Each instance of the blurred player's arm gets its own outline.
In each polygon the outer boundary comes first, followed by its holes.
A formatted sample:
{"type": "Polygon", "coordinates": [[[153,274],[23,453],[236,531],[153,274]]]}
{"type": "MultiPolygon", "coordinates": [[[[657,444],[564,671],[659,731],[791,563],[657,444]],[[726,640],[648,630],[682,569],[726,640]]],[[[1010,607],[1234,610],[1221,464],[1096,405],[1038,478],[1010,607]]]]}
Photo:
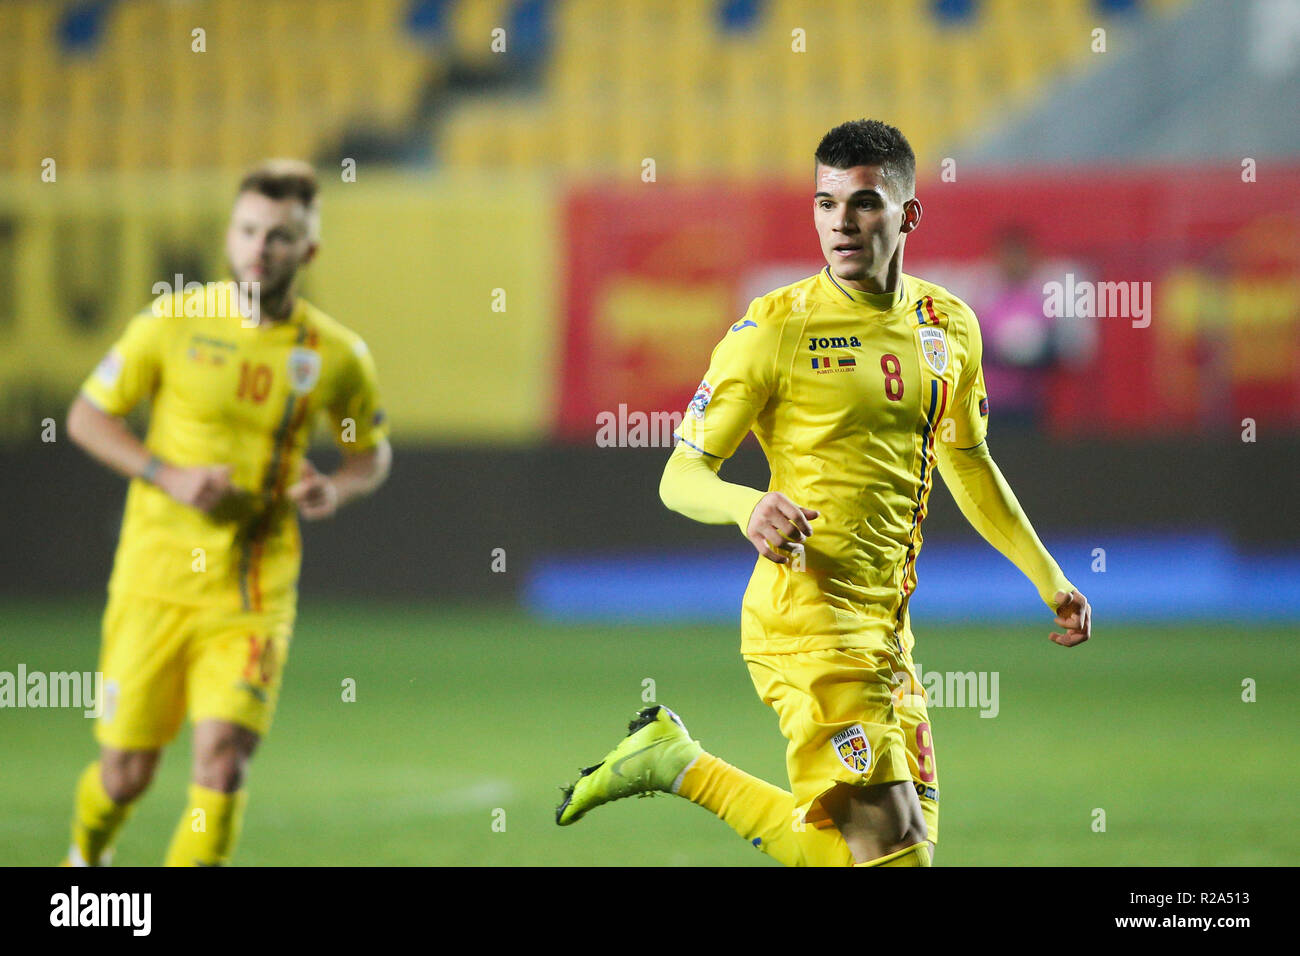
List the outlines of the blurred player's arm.
{"type": "Polygon", "coordinates": [[[386,481],[391,471],[392,450],[387,438],[388,422],[379,402],[377,376],[373,359],[363,342],[358,337],[352,344],[353,360],[341,380],[339,391],[327,406],[334,425],[336,443],[343,456],[342,465],[330,475],[322,474],[304,457],[298,481],[288,489],[288,496],[298,507],[301,517],[313,520],[328,518],[349,502],[372,493],[386,481]]]}
{"type": "Polygon", "coordinates": [[[159,317],[144,313],[132,319],[121,339],[113,346],[85,383],[69,410],[66,425],[69,438],[93,458],[127,478],[140,478],[150,481],[178,502],[210,512],[225,496],[235,490],[230,481],[230,468],[224,465],[188,467],[172,465],[154,455],[126,424],[122,417],[156,390],[160,375],[159,340],[161,329],[159,317]]]}
{"type": "Polygon", "coordinates": [[[331,476],[340,496],[340,506],[360,497],[366,496],[379,488],[387,479],[391,471],[392,449],[386,438],[378,437],[373,448],[344,457],[343,465],[331,476]]]}
{"type": "Polygon", "coordinates": [[[659,488],[660,498],[669,509],[706,524],[736,524],[761,555],[779,564],[789,561],[779,550],[812,534],[809,522],[818,512],[801,508],[779,491],[766,492],[722,480],[718,473],[723,461],[732,454],[777,389],[776,362],[784,326],[755,299],[745,317],[730,330],[714,350],[708,370],[688,408],[676,437],[680,440],[664,469],[659,488]]]}
{"type": "Polygon", "coordinates": [[[150,461],[152,454],[130,429],[122,418],[99,409],[84,394],[79,394],[69,409],[66,424],[67,433],[73,442],[98,461],[127,478],[141,477],[150,461]]]}
{"type": "Polygon", "coordinates": [[[287,490],[289,498],[297,505],[302,516],[312,520],[329,517],[349,502],[372,493],[386,481],[391,469],[392,451],[388,441],[381,437],[370,449],[345,456],[341,465],[333,474],[326,475],[316,470],[310,461],[304,457],[300,479],[287,490]]]}

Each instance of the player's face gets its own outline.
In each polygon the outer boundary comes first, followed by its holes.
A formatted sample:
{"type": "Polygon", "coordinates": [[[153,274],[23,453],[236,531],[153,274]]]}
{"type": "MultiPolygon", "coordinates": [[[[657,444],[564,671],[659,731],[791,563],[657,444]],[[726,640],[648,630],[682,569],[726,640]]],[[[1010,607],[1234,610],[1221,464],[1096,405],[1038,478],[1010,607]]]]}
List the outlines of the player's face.
{"type": "Polygon", "coordinates": [[[919,220],[920,205],[913,197],[900,198],[886,181],[881,166],[865,165],[842,169],[819,164],[816,169],[814,220],[824,256],[833,274],[851,287],[869,291],[884,291],[890,267],[904,234],[911,231],[919,220]]]}
{"type": "Polygon", "coordinates": [[[282,292],[290,286],[298,269],[314,256],[316,244],[310,237],[310,214],[302,202],[294,198],[274,199],[255,192],[245,192],[237,197],[227,235],[227,258],[232,273],[237,282],[259,282],[260,295],[267,299],[282,292]]]}

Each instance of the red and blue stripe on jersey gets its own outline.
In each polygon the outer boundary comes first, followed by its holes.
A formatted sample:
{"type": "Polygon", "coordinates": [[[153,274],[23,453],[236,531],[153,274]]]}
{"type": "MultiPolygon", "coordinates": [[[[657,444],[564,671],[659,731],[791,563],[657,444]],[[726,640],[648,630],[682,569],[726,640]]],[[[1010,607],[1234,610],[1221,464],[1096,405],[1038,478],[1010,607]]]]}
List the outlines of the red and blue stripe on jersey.
{"type": "Polygon", "coordinates": [[[894,633],[901,635],[910,594],[909,585],[919,548],[918,542],[921,524],[928,509],[928,497],[933,486],[935,465],[934,446],[936,430],[944,415],[948,399],[949,385],[946,380],[931,378],[930,383],[930,398],[921,438],[922,454],[921,458],[918,495],[913,512],[908,551],[903,564],[900,586],[900,597],[894,633]]]}

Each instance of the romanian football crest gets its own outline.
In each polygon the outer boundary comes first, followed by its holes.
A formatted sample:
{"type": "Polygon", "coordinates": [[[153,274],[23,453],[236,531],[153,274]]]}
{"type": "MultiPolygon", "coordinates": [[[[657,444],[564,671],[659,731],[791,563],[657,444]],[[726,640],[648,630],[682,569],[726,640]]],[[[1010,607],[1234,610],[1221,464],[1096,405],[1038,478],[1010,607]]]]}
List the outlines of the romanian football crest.
{"type": "Polygon", "coordinates": [[[872,757],[870,746],[864,730],[860,724],[856,724],[836,734],[832,739],[831,743],[840,762],[853,773],[866,774],[871,767],[872,757]]]}
{"type": "Polygon", "coordinates": [[[688,407],[692,415],[698,420],[702,420],[704,416],[706,409],[712,397],[712,388],[707,381],[702,381],[688,407]]]}
{"type": "Polygon", "coordinates": [[[922,351],[926,362],[936,374],[942,375],[948,366],[948,354],[945,335],[942,329],[929,326],[923,326],[919,330],[922,351]]]}
{"type": "Polygon", "coordinates": [[[321,361],[319,353],[311,349],[296,347],[290,353],[288,364],[289,378],[292,390],[299,395],[308,392],[317,384],[321,369],[321,361]]]}

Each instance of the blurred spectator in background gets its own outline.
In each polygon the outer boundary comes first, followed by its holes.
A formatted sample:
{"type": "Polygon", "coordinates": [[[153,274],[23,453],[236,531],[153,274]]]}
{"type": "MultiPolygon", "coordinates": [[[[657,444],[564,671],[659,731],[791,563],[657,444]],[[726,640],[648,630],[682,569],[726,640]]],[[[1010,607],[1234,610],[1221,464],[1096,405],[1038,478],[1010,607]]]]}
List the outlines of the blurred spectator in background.
{"type": "Polygon", "coordinates": [[[1095,348],[1095,330],[1091,319],[1075,317],[1054,318],[1046,315],[1044,285],[1048,281],[1060,281],[1063,270],[1055,263],[1041,262],[1032,236],[1023,228],[1015,224],[1001,232],[994,255],[996,271],[976,308],[984,340],[983,365],[992,418],[1001,426],[1023,427],[1036,426],[1044,418],[1052,375],[1064,367],[1087,364],[1095,348]]]}

